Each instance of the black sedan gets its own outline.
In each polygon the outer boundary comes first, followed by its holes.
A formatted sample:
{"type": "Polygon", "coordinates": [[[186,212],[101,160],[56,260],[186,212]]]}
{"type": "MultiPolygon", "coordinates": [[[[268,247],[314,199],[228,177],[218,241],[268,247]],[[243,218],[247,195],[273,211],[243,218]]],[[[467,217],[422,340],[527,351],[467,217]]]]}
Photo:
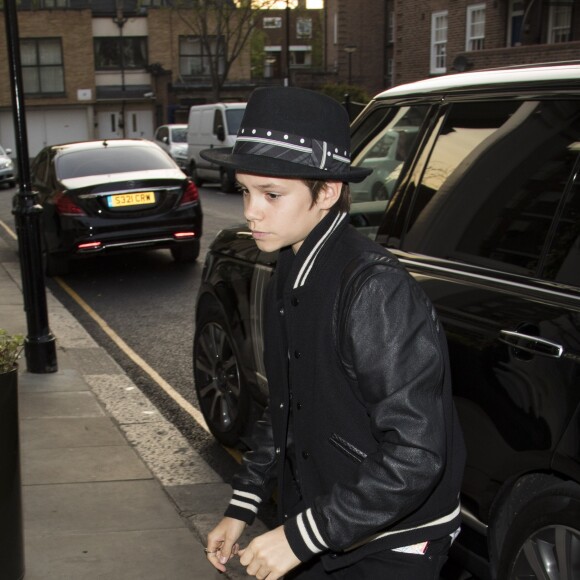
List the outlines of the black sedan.
{"type": "Polygon", "coordinates": [[[199,255],[202,230],[202,211],[197,187],[179,168],[169,155],[154,143],[144,140],[119,139],[82,142],[48,146],[37,155],[32,165],[32,185],[42,209],[42,242],[47,274],[53,276],[67,273],[71,260],[98,254],[138,248],[168,248],[176,262],[193,262],[199,255]]]}

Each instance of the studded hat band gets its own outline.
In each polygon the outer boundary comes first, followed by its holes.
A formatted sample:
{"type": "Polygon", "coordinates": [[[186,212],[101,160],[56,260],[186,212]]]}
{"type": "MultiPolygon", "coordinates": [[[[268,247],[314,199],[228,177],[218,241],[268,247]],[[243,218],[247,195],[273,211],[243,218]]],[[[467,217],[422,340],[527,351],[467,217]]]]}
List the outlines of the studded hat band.
{"type": "Polygon", "coordinates": [[[343,151],[327,142],[268,129],[255,128],[251,129],[241,128],[234,147],[233,153],[263,156],[291,162],[341,174],[348,174],[350,166],[349,151],[343,151]]]}

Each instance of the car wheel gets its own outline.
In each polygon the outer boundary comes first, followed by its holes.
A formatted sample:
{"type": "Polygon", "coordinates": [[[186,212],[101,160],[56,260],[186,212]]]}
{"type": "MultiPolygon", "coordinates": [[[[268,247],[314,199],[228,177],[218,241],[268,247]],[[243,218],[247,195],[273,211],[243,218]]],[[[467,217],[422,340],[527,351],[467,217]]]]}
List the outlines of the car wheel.
{"type": "Polygon", "coordinates": [[[580,486],[573,483],[562,483],[543,492],[528,503],[524,507],[515,517],[506,535],[500,560],[497,580],[512,580],[532,578],[580,578],[580,486]]]}
{"type": "Polygon", "coordinates": [[[373,187],[372,192],[372,198],[374,201],[383,200],[388,200],[388,193],[387,189],[384,185],[380,183],[376,183],[373,187]]]}
{"type": "Polygon", "coordinates": [[[193,360],[195,387],[201,410],[212,434],[224,445],[230,447],[236,446],[245,432],[249,419],[250,397],[241,372],[238,354],[223,314],[216,304],[199,310],[194,339],[193,360]]]}
{"type": "Polygon", "coordinates": [[[175,262],[180,263],[188,263],[195,262],[199,256],[200,250],[200,244],[199,240],[193,241],[195,242],[182,243],[170,249],[172,256],[175,262]]]}
{"type": "Polygon", "coordinates": [[[201,187],[203,182],[200,178],[196,168],[195,162],[191,162],[189,168],[189,174],[192,180],[197,187],[201,187]]]}
{"type": "Polygon", "coordinates": [[[221,190],[225,193],[232,193],[236,191],[234,175],[226,169],[221,168],[220,173],[220,182],[221,190]]]}

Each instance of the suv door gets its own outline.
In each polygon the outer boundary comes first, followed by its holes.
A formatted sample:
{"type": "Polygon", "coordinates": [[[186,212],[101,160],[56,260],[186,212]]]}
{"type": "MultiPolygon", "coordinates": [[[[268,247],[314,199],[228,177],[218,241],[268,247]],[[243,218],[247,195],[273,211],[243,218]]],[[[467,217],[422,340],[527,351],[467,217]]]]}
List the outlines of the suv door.
{"type": "Polygon", "coordinates": [[[509,500],[525,503],[534,499],[550,482],[556,463],[563,478],[580,477],[580,459],[577,448],[560,452],[559,444],[579,406],[580,348],[579,340],[580,316],[579,237],[580,99],[501,99],[452,101],[442,106],[414,164],[402,178],[376,239],[395,251],[434,302],[448,337],[455,398],[469,452],[461,499],[468,525],[486,534],[488,524],[493,542],[491,560],[513,562],[519,549],[509,528],[517,514],[499,515],[509,500]]]}

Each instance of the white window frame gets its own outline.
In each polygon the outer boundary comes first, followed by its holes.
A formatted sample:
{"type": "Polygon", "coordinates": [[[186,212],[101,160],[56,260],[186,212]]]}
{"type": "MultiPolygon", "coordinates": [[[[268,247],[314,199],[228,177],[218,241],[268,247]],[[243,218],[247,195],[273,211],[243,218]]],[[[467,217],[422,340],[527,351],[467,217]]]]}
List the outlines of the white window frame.
{"type": "Polygon", "coordinates": [[[485,36],[486,12],[486,4],[475,4],[467,7],[466,20],[466,41],[465,50],[469,52],[481,50],[484,48],[485,36]],[[483,14],[483,21],[479,21],[475,19],[477,14],[483,14]]]}
{"type": "Polygon", "coordinates": [[[443,74],[447,72],[446,60],[446,56],[448,25],[448,10],[443,11],[439,11],[431,13],[431,35],[430,58],[430,74],[443,74]],[[444,18],[445,27],[441,26],[444,18]]]}
{"type": "Polygon", "coordinates": [[[570,41],[570,37],[572,20],[572,3],[566,5],[561,4],[557,5],[550,5],[549,10],[548,39],[548,44],[555,44],[570,41]]]}

